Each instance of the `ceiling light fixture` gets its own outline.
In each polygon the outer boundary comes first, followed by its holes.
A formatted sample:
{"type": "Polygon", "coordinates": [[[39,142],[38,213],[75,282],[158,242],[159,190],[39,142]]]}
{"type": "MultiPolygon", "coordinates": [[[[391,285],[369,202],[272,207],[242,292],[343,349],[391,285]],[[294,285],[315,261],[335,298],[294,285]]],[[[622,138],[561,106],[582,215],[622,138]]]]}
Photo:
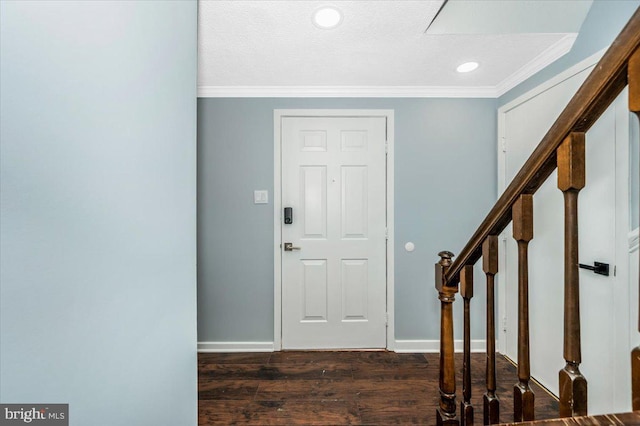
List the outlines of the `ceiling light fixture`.
{"type": "Polygon", "coordinates": [[[316,10],[313,15],[313,22],[318,28],[325,29],[331,29],[337,27],[341,23],[342,19],[342,15],[340,11],[334,7],[330,6],[325,6],[316,10]]]}
{"type": "Polygon", "coordinates": [[[456,68],[457,72],[461,73],[465,73],[473,71],[478,68],[479,64],[476,62],[467,62],[460,65],[456,68]]]}

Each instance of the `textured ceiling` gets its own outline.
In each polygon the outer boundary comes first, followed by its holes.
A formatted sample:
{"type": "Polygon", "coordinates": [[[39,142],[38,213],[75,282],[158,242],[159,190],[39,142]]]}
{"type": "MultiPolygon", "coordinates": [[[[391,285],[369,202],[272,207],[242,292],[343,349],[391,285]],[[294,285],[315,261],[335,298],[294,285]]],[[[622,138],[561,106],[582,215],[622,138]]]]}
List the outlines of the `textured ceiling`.
{"type": "Polygon", "coordinates": [[[435,20],[436,15],[443,4],[442,0],[401,1],[285,1],[201,0],[199,7],[199,84],[201,93],[233,95],[234,91],[249,96],[254,88],[257,93],[266,88],[299,88],[302,94],[319,87],[360,88],[454,88],[472,91],[479,88],[498,91],[531,74],[529,69],[546,65],[569,49],[591,1],[486,1],[486,7],[479,7],[484,1],[449,1],[435,20]],[[335,6],[343,12],[343,21],[337,28],[330,30],[318,29],[311,21],[312,14],[318,8],[327,4],[335,6]],[[579,11],[573,19],[543,20],[544,16],[560,6],[565,14],[572,4],[579,11]],[[480,62],[480,68],[472,74],[458,74],[454,68],[461,63],[470,60],[480,62]],[[521,20],[526,32],[515,32],[516,24],[503,22],[511,16],[513,20],[521,20]],[[500,3],[521,3],[524,9],[515,7],[499,8],[500,3]],[[540,16],[540,32],[534,32],[537,12],[540,16]],[[485,13],[485,17],[477,22],[468,17],[485,13]]]}

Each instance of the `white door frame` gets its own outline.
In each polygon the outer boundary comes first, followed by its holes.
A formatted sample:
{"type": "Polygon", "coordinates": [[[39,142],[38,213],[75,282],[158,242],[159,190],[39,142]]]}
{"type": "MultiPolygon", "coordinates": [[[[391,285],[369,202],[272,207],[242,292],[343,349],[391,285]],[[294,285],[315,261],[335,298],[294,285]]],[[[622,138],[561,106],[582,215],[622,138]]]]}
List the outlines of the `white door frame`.
{"type": "Polygon", "coordinates": [[[394,155],[394,110],[388,110],[296,109],[275,109],[274,115],[274,247],[274,350],[278,351],[282,350],[282,263],[281,236],[282,218],[281,199],[282,191],[281,178],[282,174],[281,151],[281,121],[283,117],[385,117],[387,124],[386,191],[386,218],[387,234],[386,257],[387,261],[386,276],[386,304],[387,316],[386,349],[395,350],[394,315],[394,155]]]}

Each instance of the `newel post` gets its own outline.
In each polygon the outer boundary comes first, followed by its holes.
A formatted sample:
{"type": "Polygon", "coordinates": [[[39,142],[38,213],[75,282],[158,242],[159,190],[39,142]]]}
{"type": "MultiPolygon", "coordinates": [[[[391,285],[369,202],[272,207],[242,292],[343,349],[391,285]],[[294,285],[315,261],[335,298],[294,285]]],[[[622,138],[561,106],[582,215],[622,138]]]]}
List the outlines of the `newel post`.
{"type": "Polygon", "coordinates": [[[456,392],[453,325],[453,303],[455,299],[455,294],[458,290],[458,284],[447,286],[445,275],[452,263],[451,258],[455,255],[447,251],[439,252],[440,260],[435,266],[435,287],[439,294],[439,299],[441,303],[440,357],[440,371],[439,378],[440,400],[439,406],[436,413],[437,419],[437,425],[454,425],[458,426],[460,424],[456,414],[457,405],[456,402],[456,392]]]}

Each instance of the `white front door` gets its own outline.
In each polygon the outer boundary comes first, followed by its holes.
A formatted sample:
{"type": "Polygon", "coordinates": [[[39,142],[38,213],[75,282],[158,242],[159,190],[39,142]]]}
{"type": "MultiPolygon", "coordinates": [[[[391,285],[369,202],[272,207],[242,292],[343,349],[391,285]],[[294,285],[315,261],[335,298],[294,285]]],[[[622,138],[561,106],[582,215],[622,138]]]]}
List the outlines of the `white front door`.
{"type": "Polygon", "coordinates": [[[386,192],[385,117],[281,117],[281,172],[282,194],[281,198],[282,284],[282,345],[283,349],[386,348],[386,192]],[[285,223],[284,208],[291,208],[292,223],[285,223]],[[286,243],[290,243],[293,249],[285,250],[286,243]]]}
{"type": "MultiPolygon", "coordinates": [[[[627,411],[629,372],[628,343],[620,342],[616,336],[627,334],[630,320],[617,321],[626,298],[618,295],[628,294],[626,275],[627,250],[619,250],[619,240],[626,242],[628,225],[625,221],[628,185],[624,161],[628,161],[628,112],[623,94],[605,113],[586,135],[586,186],[579,195],[579,255],[581,263],[593,265],[594,261],[610,264],[610,276],[597,275],[587,270],[581,270],[580,276],[582,341],[582,362],[580,369],[588,381],[588,414],[627,411]],[[627,135],[620,131],[626,126],[627,135]]],[[[557,395],[558,389],[558,371],[564,367],[563,350],[564,248],[563,195],[557,188],[557,172],[554,172],[534,196],[534,236],[529,249],[529,291],[531,362],[532,375],[557,395]]],[[[511,180],[589,72],[588,68],[507,110],[504,115],[505,181],[511,180]]],[[[505,354],[517,360],[517,249],[509,228],[505,234],[506,260],[500,281],[505,291],[505,354]]]]}

